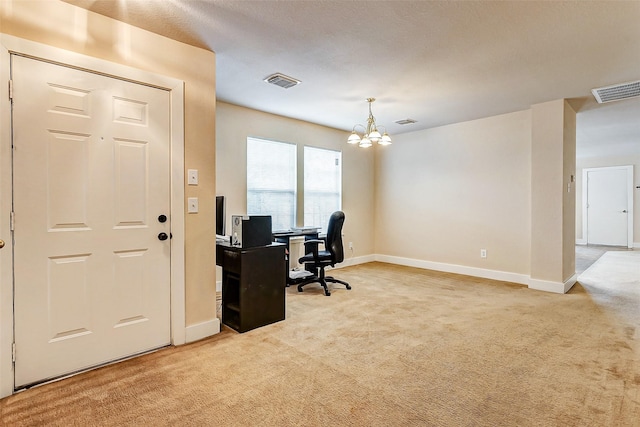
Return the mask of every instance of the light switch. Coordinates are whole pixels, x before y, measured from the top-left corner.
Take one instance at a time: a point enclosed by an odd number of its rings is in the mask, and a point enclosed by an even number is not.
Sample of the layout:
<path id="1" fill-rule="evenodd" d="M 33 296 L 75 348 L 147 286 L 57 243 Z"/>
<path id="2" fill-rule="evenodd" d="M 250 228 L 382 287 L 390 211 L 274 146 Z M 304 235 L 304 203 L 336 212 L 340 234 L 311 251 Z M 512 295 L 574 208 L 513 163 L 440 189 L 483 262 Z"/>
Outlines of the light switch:
<path id="1" fill-rule="evenodd" d="M 192 197 L 188 198 L 188 213 L 198 213 L 198 198 L 196 197 Z"/>
<path id="2" fill-rule="evenodd" d="M 192 169 L 188 169 L 188 185 L 197 185 L 198 183 L 198 170 Z"/>

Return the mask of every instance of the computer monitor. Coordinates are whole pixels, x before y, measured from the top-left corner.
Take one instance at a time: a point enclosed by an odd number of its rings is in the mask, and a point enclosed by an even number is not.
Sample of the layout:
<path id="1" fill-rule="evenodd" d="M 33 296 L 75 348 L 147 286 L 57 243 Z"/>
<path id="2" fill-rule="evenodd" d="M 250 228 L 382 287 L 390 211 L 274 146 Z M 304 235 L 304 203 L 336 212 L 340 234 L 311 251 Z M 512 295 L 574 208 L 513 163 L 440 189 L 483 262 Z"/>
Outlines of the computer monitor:
<path id="1" fill-rule="evenodd" d="M 220 195 L 216 197 L 216 236 L 225 236 L 225 197 Z"/>

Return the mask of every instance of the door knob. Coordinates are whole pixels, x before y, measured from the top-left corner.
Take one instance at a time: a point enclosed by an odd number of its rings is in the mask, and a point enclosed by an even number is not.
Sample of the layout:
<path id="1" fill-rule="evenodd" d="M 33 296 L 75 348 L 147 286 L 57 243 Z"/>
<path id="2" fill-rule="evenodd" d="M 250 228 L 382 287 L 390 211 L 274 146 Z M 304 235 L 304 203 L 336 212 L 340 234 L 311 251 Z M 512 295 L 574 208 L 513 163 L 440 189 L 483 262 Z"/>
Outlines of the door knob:
<path id="1" fill-rule="evenodd" d="M 627 213 L 627 210 L 623 210 L 622 213 Z"/>
<path id="2" fill-rule="evenodd" d="M 158 234 L 158 239 L 162 241 L 166 240 L 168 239 L 168 235 L 166 233 L 162 232 Z"/>
<path id="3" fill-rule="evenodd" d="M 2 249 L 5 245 L 5 244 L 4 240 L 0 239 L 0 249 Z"/>

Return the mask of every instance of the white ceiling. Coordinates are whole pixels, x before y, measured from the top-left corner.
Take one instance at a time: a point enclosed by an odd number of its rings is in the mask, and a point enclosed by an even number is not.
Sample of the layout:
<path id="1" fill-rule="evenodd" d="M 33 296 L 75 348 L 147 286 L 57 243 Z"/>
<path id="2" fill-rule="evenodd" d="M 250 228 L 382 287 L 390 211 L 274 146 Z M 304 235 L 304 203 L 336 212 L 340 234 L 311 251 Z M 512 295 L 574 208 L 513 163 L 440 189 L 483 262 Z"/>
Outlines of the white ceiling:
<path id="1" fill-rule="evenodd" d="M 578 112 L 578 147 L 584 152 L 599 147 L 640 153 L 640 97 L 598 105 L 590 92 L 593 88 L 640 80 L 640 1 L 358 1 L 118 0 L 64 0 L 90 10 L 171 38 L 216 52 L 217 99 L 226 102 L 346 130 L 367 119 L 366 97 L 377 97 L 372 109 L 378 123 L 385 125 L 391 135 L 527 109 L 534 104 L 567 97 Z M 300 79 L 302 84 L 286 90 L 262 81 L 275 71 Z M 393 122 L 407 118 L 418 120 L 416 124 L 401 126 Z"/>

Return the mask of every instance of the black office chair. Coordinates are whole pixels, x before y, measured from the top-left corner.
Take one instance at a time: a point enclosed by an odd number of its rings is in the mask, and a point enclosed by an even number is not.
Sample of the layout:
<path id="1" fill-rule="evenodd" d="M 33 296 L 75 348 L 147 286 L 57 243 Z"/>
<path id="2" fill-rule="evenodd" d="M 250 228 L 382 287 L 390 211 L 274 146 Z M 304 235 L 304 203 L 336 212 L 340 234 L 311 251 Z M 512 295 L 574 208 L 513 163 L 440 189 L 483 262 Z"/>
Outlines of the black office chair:
<path id="1" fill-rule="evenodd" d="M 298 291 L 302 292 L 304 286 L 310 283 L 318 282 L 323 286 L 326 297 L 331 295 L 328 289 L 327 282 L 344 284 L 349 291 L 351 287 L 347 282 L 339 280 L 329 276 L 325 276 L 325 267 L 330 266 L 334 267 L 336 263 L 341 263 L 344 259 L 344 255 L 342 239 L 342 229 L 345 218 L 345 214 L 341 211 L 336 211 L 331 216 L 329 220 L 326 236 L 324 239 L 314 239 L 305 241 L 305 249 L 306 255 L 300 258 L 298 262 L 309 264 L 320 272 L 310 278 L 306 279 L 298 285 Z M 318 245 L 323 243 L 326 250 L 319 250 Z"/>

